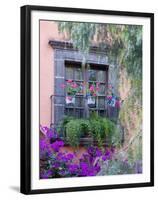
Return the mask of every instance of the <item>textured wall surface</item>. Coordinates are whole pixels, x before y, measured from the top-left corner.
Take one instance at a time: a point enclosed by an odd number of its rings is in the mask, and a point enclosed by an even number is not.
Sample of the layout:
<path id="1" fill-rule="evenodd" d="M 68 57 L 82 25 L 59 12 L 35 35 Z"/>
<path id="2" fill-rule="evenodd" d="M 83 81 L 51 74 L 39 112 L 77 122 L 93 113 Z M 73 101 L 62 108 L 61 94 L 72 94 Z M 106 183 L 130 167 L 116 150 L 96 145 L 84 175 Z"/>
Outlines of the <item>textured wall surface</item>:
<path id="1" fill-rule="evenodd" d="M 53 22 L 47 21 L 40 21 L 40 124 L 43 125 L 50 126 L 51 118 L 51 102 L 50 97 L 54 92 L 54 51 L 49 44 L 48 45 L 49 40 L 53 39 L 58 40 L 62 40 L 62 38 L 58 33 L 57 24 Z"/>

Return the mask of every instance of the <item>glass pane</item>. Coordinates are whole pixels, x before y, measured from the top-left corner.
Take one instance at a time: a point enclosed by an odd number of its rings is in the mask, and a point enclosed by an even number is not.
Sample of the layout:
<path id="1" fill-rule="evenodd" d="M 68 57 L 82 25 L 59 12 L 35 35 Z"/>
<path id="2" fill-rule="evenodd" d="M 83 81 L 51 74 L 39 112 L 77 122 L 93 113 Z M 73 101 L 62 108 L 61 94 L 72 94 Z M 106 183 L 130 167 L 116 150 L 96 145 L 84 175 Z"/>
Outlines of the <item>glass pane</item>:
<path id="1" fill-rule="evenodd" d="M 101 82 L 105 82 L 105 71 L 99 70 L 98 73 L 97 81 Z"/>
<path id="2" fill-rule="evenodd" d="M 84 116 L 84 110 L 82 109 L 80 109 L 80 118 L 83 118 Z"/>
<path id="3" fill-rule="evenodd" d="M 100 84 L 99 87 L 99 94 L 101 95 L 105 95 L 105 84 Z"/>
<path id="4" fill-rule="evenodd" d="M 105 98 L 103 97 L 98 97 L 98 107 L 100 108 L 104 108 L 105 106 Z"/>
<path id="5" fill-rule="evenodd" d="M 73 68 L 69 67 L 66 67 L 66 79 L 68 80 L 69 79 L 73 80 Z"/>
<path id="6" fill-rule="evenodd" d="M 96 70 L 88 70 L 88 80 L 91 81 L 96 81 L 96 73 L 97 75 Z"/>
<path id="7" fill-rule="evenodd" d="M 75 80 L 83 80 L 82 72 L 81 68 L 76 68 L 75 71 Z"/>
<path id="8" fill-rule="evenodd" d="M 83 97 L 76 97 L 76 102 L 75 106 L 78 107 L 83 107 Z"/>
<path id="9" fill-rule="evenodd" d="M 74 116 L 74 109 L 70 108 L 66 108 L 65 111 L 65 115 L 70 116 Z"/>

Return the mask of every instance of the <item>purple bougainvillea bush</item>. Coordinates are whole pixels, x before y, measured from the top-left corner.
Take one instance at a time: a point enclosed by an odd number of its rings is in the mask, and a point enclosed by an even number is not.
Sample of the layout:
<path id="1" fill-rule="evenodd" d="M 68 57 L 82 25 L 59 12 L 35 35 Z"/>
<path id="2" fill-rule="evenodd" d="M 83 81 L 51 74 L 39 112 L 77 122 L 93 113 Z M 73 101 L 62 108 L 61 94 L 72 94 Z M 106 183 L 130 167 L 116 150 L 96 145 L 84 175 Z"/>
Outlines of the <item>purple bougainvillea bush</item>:
<path id="1" fill-rule="evenodd" d="M 118 174 L 122 173 L 123 174 L 129 173 L 133 173 L 133 168 L 128 164 L 128 160 L 122 161 L 117 162 L 115 152 L 115 148 L 113 147 L 100 149 L 96 146 L 91 146 L 87 147 L 86 152 L 79 157 L 77 151 L 72 152 L 64 151 L 63 150 L 64 145 L 64 141 L 59 137 L 57 132 L 46 127 L 40 126 L 40 179 L 52 178 L 75 177 L 94 176 L 101 175 Z M 139 172 L 135 173 L 141 173 L 141 163 L 136 163 L 134 168 L 139 168 Z M 117 166 L 115 168 L 112 172 L 113 167 L 114 168 L 113 164 Z M 117 167 L 123 167 L 120 171 Z"/>

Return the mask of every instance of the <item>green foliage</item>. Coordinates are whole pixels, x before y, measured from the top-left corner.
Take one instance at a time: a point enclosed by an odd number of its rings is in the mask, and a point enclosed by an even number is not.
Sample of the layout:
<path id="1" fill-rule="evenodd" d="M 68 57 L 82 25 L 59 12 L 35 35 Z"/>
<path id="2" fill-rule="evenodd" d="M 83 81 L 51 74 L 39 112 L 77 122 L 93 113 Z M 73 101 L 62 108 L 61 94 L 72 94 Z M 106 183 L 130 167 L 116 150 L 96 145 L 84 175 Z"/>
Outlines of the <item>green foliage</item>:
<path id="1" fill-rule="evenodd" d="M 58 128 L 57 129 L 58 134 L 59 133 L 63 133 L 61 132 L 65 131 L 66 126 L 68 122 L 71 122 L 69 121 L 74 119 L 74 117 L 70 116 L 66 116 L 66 114 L 63 118 L 63 119 L 60 123 Z"/>
<path id="2" fill-rule="evenodd" d="M 69 84 L 68 84 L 66 88 L 66 93 L 71 96 L 75 96 L 77 92 L 78 94 L 81 90 L 80 87 L 75 88 L 73 87 Z"/>
<path id="3" fill-rule="evenodd" d="M 118 124 L 115 128 L 115 130 L 112 135 L 109 136 L 111 136 L 110 139 L 111 143 L 115 146 L 120 148 L 121 146 L 122 148 L 122 131 L 121 127 L 118 127 Z"/>
<path id="4" fill-rule="evenodd" d="M 59 33 L 60 32 L 66 32 L 74 44 L 74 47 L 85 53 L 88 53 L 93 40 L 96 35 L 98 45 L 101 47 L 109 46 L 110 47 L 108 51 L 109 57 L 111 61 L 118 61 L 118 64 L 122 65 L 126 67 L 129 74 L 135 77 L 141 78 L 142 72 L 142 26 L 138 25 L 127 25 L 105 24 L 83 23 L 75 22 L 58 22 Z"/>
<path id="5" fill-rule="evenodd" d="M 89 120 L 87 119 L 80 119 L 79 122 L 81 130 L 81 132 L 82 136 L 89 135 L 92 130 L 91 131 L 91 126 Z"/>
<path id="6" fill-rule="evenodd" d="M 91 129 L 92 131 L 91 133 L 94 139 L 96 139 L 98 142 L 99 146 L 103 146 L 102 145 L 105 140 L 105 138 L 108 139 L 108 143 L 110 146 L 113 142 L 113 137 L 116 133 L 116 125 L 112 121 L 107 118 L 95 117 L 94 116 L 90 118 Z"/>
<path id="7" fill-rule="evenodd" d="M 91 23 L 86 23 L 68 22 L 59 22 L 58 24 L 59 32 L 66 32 L 70 38 L 71 39 L 72 39 L 74 47 L 85 53 L 88 53 L 89 49 L 89 47 L 93 39 L 96 30 L 96 26 L 98 25 Z"/>
<path id="8" fill-rule="evenodd" d="M 80 139 L 81 137 L 90 133 L 91 132 L 91 128 L 90 125 L 89 120 L 83 119 L 85 120 L 81 119 L 76 119 L 72 117 L 67 117 L 69 118 L 65 118 L 64 122 L 62 124 L 64 128 L 66 131 L 66 138 L 68 142 L 71 146 L 75 146 L 74 147 L 79 145 Z"/>
<path id="9" fill-rule="evenodd" d="M 70 120 L 66 125 L 66 137 L 69 144 L 74 147 L 78 146 L 80 141 L 81 133 L 81 127 L 79 122 L 81 121 L 78 119 L 72 119 L 74 120 Z"/>
<path id="10" fill-rule="evenodd" d="M 120 134 L 119 133 L 116 129 L 116 125 L 110 120 L 106 118 L 99 117 L 96 113 L 93 113 L 90 117 L 89 119 L 76 119 L 72 117 L 65 117 L 62 123 L 61 122 L 62 128 L 66 130 L 66 137 L 68 141 L 71 146 L 78 146 L 80 141 L 80 137 L 86 136 L 86 135 L 90 136 L 95 140 L 97 141 L 99 146 L 102 146 L 105 141 L 106 138 L 108 138 L 108 141 L 109 145 L 114 144 L 115 144 L 116 141 L 114 139 L 115 137 L 119 138 L 116 136 Z"/>

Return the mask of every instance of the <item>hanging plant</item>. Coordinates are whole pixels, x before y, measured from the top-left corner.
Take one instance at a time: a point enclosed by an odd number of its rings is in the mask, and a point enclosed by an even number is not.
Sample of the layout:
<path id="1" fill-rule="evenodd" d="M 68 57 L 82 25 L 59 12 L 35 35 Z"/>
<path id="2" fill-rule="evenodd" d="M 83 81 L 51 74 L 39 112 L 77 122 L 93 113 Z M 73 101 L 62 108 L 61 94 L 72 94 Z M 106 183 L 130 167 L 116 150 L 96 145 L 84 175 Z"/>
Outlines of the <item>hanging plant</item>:
<path id="1" fill-rule="evenodd" d="M 67 79 L 66 84 L 62 84 L 61 86 L 64 90 L 65 88 L 66 94 L 65 100 L 66 104 L 75 104 L 75 95 L 81 91 L 81 89 L 79 85 L 75 82 L 72 80 L 68 80 Z"/>
<path id="2" fill-rule="evenodd" d="M 96 96 L 98 95 L 99 87 L 99 83 L 94 84 L 94 83 L 88 86 L 90 87 L 87 89 L 87 103 L 89 107 L 95 107 L 96 105 Z"/>
<path id="3" fill-rule="evenodd" d="M 96 98 L 92 96 L 87 96 L 87 103 L 89 107 L 95 107 L 96 105 Z"/>
<path id="4" fill-rule="evenodd" d="M 120 98 L 115 95 L 113 91 L 113 87 L 110 83 L 108 87 L 108 92 L 106 97 L 106 101 L 105 99 L 107 105 L 114 108 L 120 108 L 121 103 Z"/>

